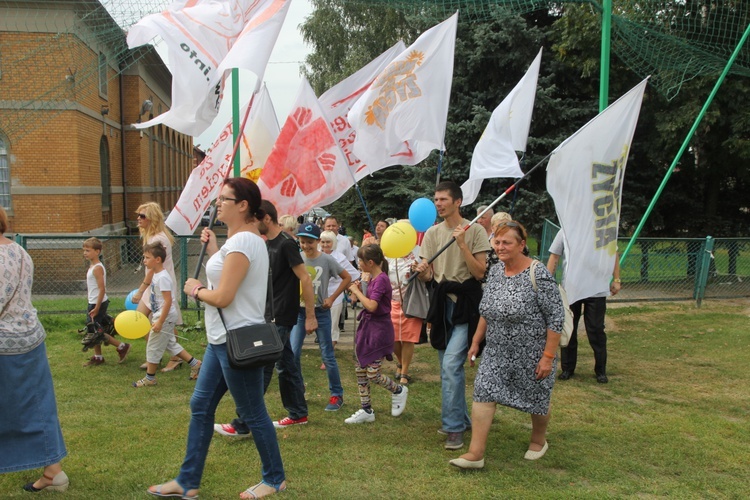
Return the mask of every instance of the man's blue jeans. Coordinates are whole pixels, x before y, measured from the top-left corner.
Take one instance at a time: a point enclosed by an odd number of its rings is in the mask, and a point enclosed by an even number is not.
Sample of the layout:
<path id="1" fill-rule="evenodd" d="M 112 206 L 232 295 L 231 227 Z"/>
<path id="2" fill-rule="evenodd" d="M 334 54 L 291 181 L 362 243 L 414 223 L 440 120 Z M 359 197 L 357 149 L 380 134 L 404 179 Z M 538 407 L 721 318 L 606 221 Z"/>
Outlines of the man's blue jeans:
<path id="1" fill-rule="evenodd" d="M 247 370 L 234 370 L 229 365 L 225 344 L 209 344 L 205 352 L 200 374 L 190 401 L 191 417 L 189 427 L 186 454 L 176 481 L 185 491 L 199 488 L 209 447 L 213 434 L 215 411 L 223 395 L 229 390 L 235 402 L 239 416 L 250 427 L 256 447 L 262 463 L 262 478 L 264 482 L 278 488 L 285 479 L 284 471 L 275 429 L 265 407 L 263 395 L 263 367 Z M 240 462 L 231 463 L 233 467 L 247 462 Z"/>
<path id="2" fill-rule="evenodd" d="M 442 429 L 447 432 L 461 432 L 472 425 L 467 409 L 465 390 L 465 373 L 464 366 L 468 351 L 468 323 L 453 325 L 451 321 L 455 305 L 451 299 L 446 297 L 445 318 L 449 340 L 445 350 L 438 350 L 438 354 L 441 372 L 442 402 Z"/>
<path id="3" fill-rule="evenodd" d="M 293 327 L 289 326 L 277 325 L 277 329 L 284 346 L 281 359 L 275 363 L 275 368 L 278 374 L 280 395 L 283 405 L 288 412 L 289 417 L 296 420 L 308 416 L 308 409 L 305 397 L 305 390 L 303 377 L 291 346 L 290 335 Z M 273 377 L 274 365 L 267 365 L 264 369 L 264 395 Z"/>
<path id="4" fill-rule="evenodd" d="M 336 396 L 343 397 L 343 388 L 341 383 L 339 369 L 335 357 L 331 335 L 331 319 L 330 310 L 316 307 L 315 313 L 318 324 L 317 333 L 322 360 L 325 365 L 329 383 L 329 389 L 331 396 Z M 305 320 L 306 316 L 304 308 L 300 308 L 298 316 L 298 322 L 293 328 L 291 334 L 291 343 L 295 358 L 301 374 L 301 352 L 306 334 L 305 327 Z"/>

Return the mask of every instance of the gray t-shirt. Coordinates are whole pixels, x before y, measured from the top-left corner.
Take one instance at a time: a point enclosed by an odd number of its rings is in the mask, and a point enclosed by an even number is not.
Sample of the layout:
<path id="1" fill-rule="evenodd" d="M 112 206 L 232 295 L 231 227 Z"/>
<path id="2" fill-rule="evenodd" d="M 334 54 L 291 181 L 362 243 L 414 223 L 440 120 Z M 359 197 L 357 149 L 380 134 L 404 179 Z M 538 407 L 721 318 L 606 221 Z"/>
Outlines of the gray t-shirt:
<path id="1" fill-rule="evenodd" d="M 315 296 L 315 307 L 320 307 L 328 296 L 328 286 L 331 276 L 338 275 L 345 269 L 330 255 L 322 253 L 317 257 L 313 259 L 308 259 L 303 253 L 302 255 L 305 267 L 312 280 L 313 289 Z M 304 302 L 302 299 L 300 290 L 300 305 L 304 307 Z"/>

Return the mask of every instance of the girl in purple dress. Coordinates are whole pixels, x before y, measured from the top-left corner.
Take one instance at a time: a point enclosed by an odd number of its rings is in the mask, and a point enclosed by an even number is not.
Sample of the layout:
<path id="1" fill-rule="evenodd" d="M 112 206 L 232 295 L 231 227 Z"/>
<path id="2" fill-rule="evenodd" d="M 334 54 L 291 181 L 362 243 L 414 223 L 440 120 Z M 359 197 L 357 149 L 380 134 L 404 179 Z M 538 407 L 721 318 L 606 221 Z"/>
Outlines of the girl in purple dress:
<path id="1" fill-rule="evenodd" d="M 357 424 L 375 421 L 375 415 L 371 406 L 370 393 L 370 384 L 374 383 L 383 387 L 392 393 L 392 416 L 398 416 L 405 410 L 408 388 L 381 374 L 383 358 L 392 354 L 394 346 L 394 330 L 390 315 L 391 309 L 392 289 L 388 275 L 388 265 L 380 247 L 374 244 L 368 244 L 361 247 L 358 252 L 358 261 L 360 270 L 371 275 L 366 295 L 362 292 L 358 281 L 349 286 L 349 291 L 356 296 L 364 308 L 358 317 L 359 323 L 355 337 L 356 373 L 362 408 L 344 421 L 348 424 Z"/>

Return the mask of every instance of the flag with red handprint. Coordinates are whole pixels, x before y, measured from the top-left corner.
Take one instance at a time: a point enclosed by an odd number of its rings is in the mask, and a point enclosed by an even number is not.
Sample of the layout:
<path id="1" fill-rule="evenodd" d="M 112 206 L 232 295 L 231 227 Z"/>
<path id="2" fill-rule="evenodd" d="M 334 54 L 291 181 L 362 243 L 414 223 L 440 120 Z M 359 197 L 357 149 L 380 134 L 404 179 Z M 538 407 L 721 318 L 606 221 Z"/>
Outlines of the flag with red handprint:
<path id="1" fill-rule="evenodd" d="M 276 207 L 279 214 L 299 215 L 317 206 L 323 200 L 335 200 L 346 192 L 353 184 L 353 176 L 332 132 L 318 100 L 308 82 L 303 79 L 294 105 L 277 139 L 258 180 L 263 198 L 272 202 Z"/>

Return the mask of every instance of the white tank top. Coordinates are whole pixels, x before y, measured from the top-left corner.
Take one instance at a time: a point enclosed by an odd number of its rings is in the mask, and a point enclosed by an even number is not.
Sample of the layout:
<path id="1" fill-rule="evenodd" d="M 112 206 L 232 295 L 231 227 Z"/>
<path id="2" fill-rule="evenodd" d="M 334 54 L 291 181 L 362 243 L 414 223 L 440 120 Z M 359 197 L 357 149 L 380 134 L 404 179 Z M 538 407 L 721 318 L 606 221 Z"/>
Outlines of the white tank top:
<path id="1" fill-rule="evenodd" d="M 96 304 L 99 294 L 99 290 L 96 278 L 93 272 L 94 268 L 101 266 L 104 273 L 104 283 L 106 288 L 106 270 L 101 262 L 89 267 L 86 277 L 87 282 L 88 296 L 88 304 Z M 106 292 L 101 302 L 106 302 L 108 299 Z"/>

